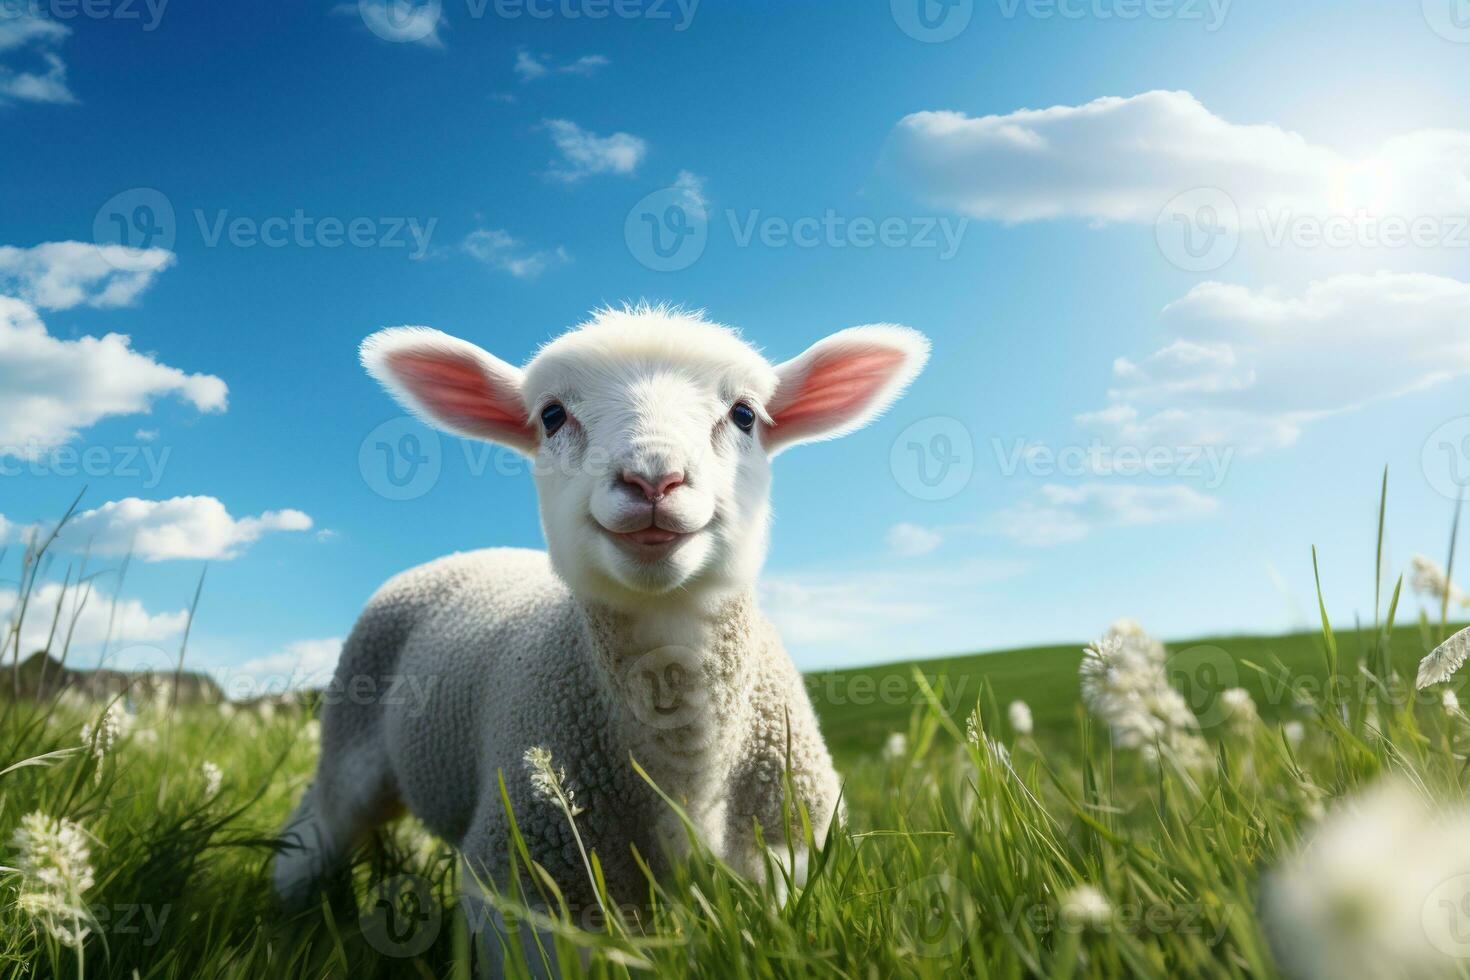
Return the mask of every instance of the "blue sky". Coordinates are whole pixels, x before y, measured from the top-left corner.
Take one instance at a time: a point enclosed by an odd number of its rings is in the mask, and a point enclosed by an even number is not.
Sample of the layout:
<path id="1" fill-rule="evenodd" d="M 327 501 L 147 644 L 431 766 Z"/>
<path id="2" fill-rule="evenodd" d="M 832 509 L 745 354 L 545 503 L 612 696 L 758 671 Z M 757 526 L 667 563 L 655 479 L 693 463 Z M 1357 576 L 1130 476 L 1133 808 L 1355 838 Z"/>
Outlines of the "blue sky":
<path id="1" fill-rule="evenodd" d="M 1378 477 L 1390 467 L 1389 551 L 1395 573 L 1421 551 L 1443 560 L 1458 463 L 1469 476 L 1470 215 L 1470 38 L 1451 3 L 1071 0 L 924 2 L 942 41 L 926 40 L 915 0 L 842 4 L 561 0 L 533 4 L 488 1 L 214 4 L 10 0 L 0 17 L 0 445 L 0 530 L 13 544 L 86 488 L 85 517 L 48 572 L 57 581 L 91 541 L 90 569 L 115 569 L 129 542 L 138 552 L 124 582 L 98 577 L 99 596 L 120 595 L 119 663 L 171 657 L 196 579 L 209 566 L 190 659 L 255 675 L 327 663 L 367 595 L 390 574 L 455 549 L 541 543 L 530 479 L 497 451 L 402 427 L 397 410 L 356 365 L 356 343 L 381 325 L 430 324 L 518 362 L 600 304 L 646 299 L 703 307 L 781 360 L 843 326 L 881 321 L 911 324 L 934 339 L 934 361 L 897 409 L 863 433 L 782 456 L 776 467 L 776 528 L 762 596 L 803 668 L 1087 638 L 1126 614 L 1166 637 L 1304 626 L 1313 612 L 1310 546 L 1318 546 L 1333 617 L 1370 616 Z M 704 236 L 662 272 L 642 215 L 663 222 L 673 204 Z M 438 459 L 438 475 L 406 499 L 386 481 L 382 453 L 414 448 Z"/>

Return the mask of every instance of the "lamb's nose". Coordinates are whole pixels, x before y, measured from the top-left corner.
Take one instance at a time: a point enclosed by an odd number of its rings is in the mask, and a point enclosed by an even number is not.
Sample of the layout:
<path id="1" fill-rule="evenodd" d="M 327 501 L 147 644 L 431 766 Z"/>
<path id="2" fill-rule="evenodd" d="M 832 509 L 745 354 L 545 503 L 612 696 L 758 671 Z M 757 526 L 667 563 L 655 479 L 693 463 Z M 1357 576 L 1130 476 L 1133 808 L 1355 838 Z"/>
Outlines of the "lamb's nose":
<path id="1" fill-rule="evenodd" d="M 655 502 L 662 499 L 672 490 L 684 483 L 684 475 L 680 472 L 667 473 L 652 480 L 630 470 L 624 470 L 621 475 L 621 479 L 625 483 L 638 488 L 648 501 Z"/>

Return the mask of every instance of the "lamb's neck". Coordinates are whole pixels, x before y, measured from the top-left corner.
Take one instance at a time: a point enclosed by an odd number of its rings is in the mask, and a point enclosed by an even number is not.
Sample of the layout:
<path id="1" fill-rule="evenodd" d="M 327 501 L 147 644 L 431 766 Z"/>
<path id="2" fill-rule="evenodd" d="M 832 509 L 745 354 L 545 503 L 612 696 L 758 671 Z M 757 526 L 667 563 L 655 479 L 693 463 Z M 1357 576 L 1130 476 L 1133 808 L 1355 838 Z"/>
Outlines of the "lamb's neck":
<path id="1" fill-rule="evenodd" d="M 592 602 L 581 603 L 586 634 L 604 682 L 613 723 L 618 724 L 635 757 L 666 791 L 688 793 L 721 772 L 736 734 L 745 728 L 758 655 L 754 647 L 764 637 L 753 594 L 743 591 L 707 608 L 659 608 L 631 612 Z"/>

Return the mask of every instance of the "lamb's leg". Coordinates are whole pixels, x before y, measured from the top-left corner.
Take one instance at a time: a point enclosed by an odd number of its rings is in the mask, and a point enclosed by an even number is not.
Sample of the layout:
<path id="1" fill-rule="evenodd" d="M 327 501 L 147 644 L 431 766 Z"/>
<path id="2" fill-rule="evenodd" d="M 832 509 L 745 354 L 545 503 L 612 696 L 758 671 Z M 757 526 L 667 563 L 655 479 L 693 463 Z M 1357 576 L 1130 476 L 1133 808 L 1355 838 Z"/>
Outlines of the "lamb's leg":
<path id="1" fill-rule="evenodd" d="M 513 930 L 508 926 L 504 916 L 491 902 L 482 883 L 492 879 L 493 873 L 474 870 L 485 862 L 465 858 L 460 867 L 460 889 L 461 909 L 466 919 L 476 964 L 475 976 L 484 980 L 500 980 L 511 972 L 508 965 L 517 961 L 509 952 L 511 945 L 516 943 L 532 978 L 561 976 L 554 935 L 526 923 Z M 486 853 L 472 835 L 465 843 L 467 854 Z"/>
<path id="2" fill-rule="evenodd" d="M 346 860 L 353 848 L 374 828 L 401 810 L 386 757 L 374 742 L 344 757 L 323 755 L 314 784 L 306 792 L 297 808 L 281 831 L 282 849 L 276 857 L 273 876 L 276 892 L 289 907 L 304 904 L 319 880 Z"/>

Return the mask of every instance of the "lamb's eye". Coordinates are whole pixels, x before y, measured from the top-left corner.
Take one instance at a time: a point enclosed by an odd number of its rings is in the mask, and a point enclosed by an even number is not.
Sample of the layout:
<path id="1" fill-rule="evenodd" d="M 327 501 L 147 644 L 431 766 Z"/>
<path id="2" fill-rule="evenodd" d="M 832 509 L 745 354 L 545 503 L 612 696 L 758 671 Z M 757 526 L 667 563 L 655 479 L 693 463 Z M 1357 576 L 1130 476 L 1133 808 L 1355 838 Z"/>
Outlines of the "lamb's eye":
<path id="1" fill-rule="evenodd" d="M 541 419 L 547 436 L 554 435 L 564 424 L 567 418 L 566 410 L 561 404 L 553 402 L 545 407 L 541 413 Z"/>
<path id="2" fill-rule="evenodd" d="M 744 402 L 734 404 L 730 412 L 730 417 L 741 430 L 748 433 L 752 431 L 756 420 L 756 415 L 753 409 Z"/>

